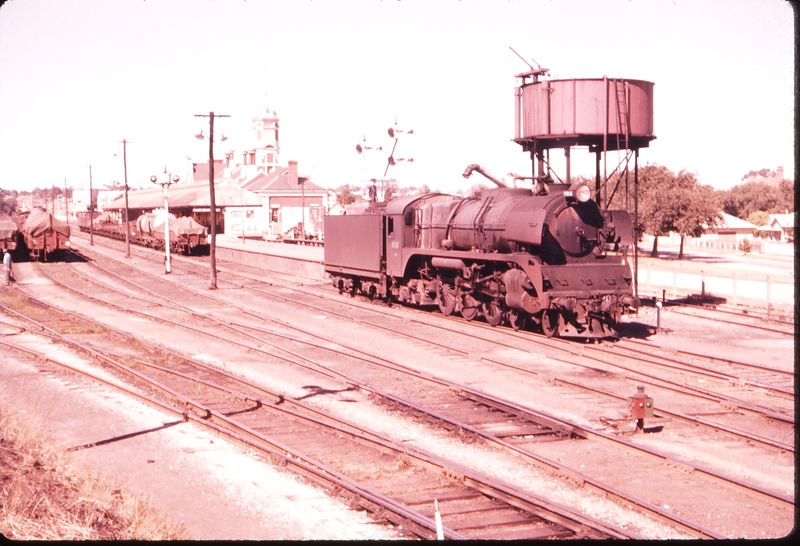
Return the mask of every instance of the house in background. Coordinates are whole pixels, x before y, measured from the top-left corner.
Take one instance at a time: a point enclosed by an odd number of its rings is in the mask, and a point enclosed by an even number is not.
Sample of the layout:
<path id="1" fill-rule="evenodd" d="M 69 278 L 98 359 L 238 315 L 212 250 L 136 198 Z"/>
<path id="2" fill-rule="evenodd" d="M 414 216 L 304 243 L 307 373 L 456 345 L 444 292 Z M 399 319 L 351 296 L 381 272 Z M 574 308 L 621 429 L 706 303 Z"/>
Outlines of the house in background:
<path id="1" fill-rule="evenodd" d="M 298 175 L 298 161 L 288 161 L 288 167 L 279 167 L 266 175 L 260 174 L 242 185 L 242 189 L 256 194 L 260 196 L 267 221 L 264 232 L 264 239 L 270 239 L 286 236 L 297 238 L 303 236 L 296 231 L 303 230 L 306 238 L 323 238 L 323 220 L 327 204 L 327 190 L 311 182 L 309 178 Z"/>
<path id="2" fill-rule="evenodd" d="M 768 239 L 781 242 L 794 242 L 794 212 L 790 213 L 787 211 L 783 214 L 770 214 L 768 224 L 757 229 L 758 236 L 763 239 Z"/>
<path id="3" fill-rule="evenodd" d="M 232 180 L 215 176 L 216 234 L 228 234 L 234 236 L 248 236 L 261 237 L 262 211 L 260 198 L 256 195 L 240 188 Z M 177 217 L 190 216 L 207 227 L 211 226 L 210 189 L 208 181 L 197 181 L 190 183 L 180 183 L 169 185 L 169 211 Z M 129 219 L 133 221 L 143 214 L 164 207 L 164 193 L 161 187 L 154 187 L 128 192 Z M 124 217 L 125 204 L 123 195 L 107 205 L 102 209 L 109 212 L 118 222 Z"/>
<path id="4" fill-rule="evenodd" d="M 242 233 L 248 237 L 274 239 L 288 235 L 298 237 L 298 227 L 305 232 L 306 237 L 322 238 L 324 212 L 327 204 L 327 191 L 304 177 L 298 174 L 297 161 L 288 161 L 288 166 L 280 164 L 279 119 L 276 112 L 263 105 L 252 120 L 251 148 L 238 152 L 232 151 L 226 152 L 224 160 L 215 160 L 215 181 L 222 178 L 228 185 L 238 188 L 244 195 L 257 197 L 259 211 L 250 206 L 244 207 L 239 211 L 232 208 L 225 218 L 225 232 L 232 235 Z M 210 180 L 207 163 L 193 163 L 193 180 L 197 182 Z"/>
<path id="5" fill-rule="evenodd" d="M 717 223 L 712 226 L 704 226 L 704 231 L 702 237 L 705 240 L 712 241 L 716 240 L 722 243 L 737 243 L 743 239 L 752 240 L 757 230 L 757 226 L 751 223 L 731 215 L 724 212 L 720 212 L 721 219 Z"/>

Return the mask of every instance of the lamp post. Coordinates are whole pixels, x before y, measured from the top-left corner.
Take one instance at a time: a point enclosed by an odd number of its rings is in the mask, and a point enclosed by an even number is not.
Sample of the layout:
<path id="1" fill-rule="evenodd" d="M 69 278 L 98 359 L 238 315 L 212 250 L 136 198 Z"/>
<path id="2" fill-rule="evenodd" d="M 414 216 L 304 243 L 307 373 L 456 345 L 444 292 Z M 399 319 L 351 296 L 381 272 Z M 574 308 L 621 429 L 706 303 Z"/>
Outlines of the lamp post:
<path id="1" fill-rule="evenodd" d="M 213 290 L 217 289 L 217 276 L 215 256 L 216 236 L 216 208 L 214 178 L 214 158 L 213 154 L 214 134 L 214 117 L 231 117 L 228 115 L 215 115 L 212 110 L 209 114 L 198 114 L 194 117 L 209 117 L 209 176 L 210 198 L 210 253 L 211 283 L 209 288 Z M 195 137 L 201 140 L 204 139 L 202 131 Z"/>
<path id="2" fill-rule="evenodd" d="M 130 258 L 130 237 L 129 214 L 128 192 L 127 167 L 127 155 L 126 150 L 128 141 L 123 138 L 123 150 L 124 172 L 124 184 L 125 206 L 125 215 L 124 220 L 125 224 L 126 246 L 126 258 Z"/>
<path id="3" fill-rule="evenodd" d="M 164 167 L 164 174 L 166 174 L 166 181 L 159 182 L 156 176 L 154 175 L 149 178 L 155 184 L 161 185 L 164 193 L 164 211 L 165 241 L 165 274 L 171 274 L 170 234 L 169 227 L 169 186 L 173 183 L 177 183 L 180 179 L 178 175 L 171 175 Z"/>

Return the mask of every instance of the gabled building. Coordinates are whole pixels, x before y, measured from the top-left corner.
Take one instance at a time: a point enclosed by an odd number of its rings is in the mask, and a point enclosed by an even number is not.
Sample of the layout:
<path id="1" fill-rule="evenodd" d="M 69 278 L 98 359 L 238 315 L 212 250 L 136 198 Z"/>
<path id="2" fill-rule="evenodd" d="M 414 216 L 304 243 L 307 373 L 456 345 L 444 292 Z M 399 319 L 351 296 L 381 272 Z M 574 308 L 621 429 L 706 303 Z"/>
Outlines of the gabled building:
<path id="1" fill-rule="evenodd" d="M 715 224 L 711 226 L 704 225 L 702 238 L 705 240 L 717 240 L 721 242 L 738 242 L 744 239 L 752 239 L 757 230 L 757 226 L 751 223 L 731 215 L 724 212 L 720 212 L 721 219 Z"/>
<path id="2" fill-rule="evenodd" d="M 215 196 L 217 233 L 235 236 L 262 237 L 263 214 L 261 200 L 258 196 L 239 187 L 231 179 L 215 176 Z M 169 211 L 177 217 L 192 216 L 198 222 L 207 227 L 211 226 L 210 187 L 207 180 L 198 182 L 172 184 L 169 188 Z M 164 208 L 164 193 L 161 187 L 155 186 L 151 188 L 128 192 L 128 204 L 129 218 L 132 222 L 145 213 Z M 123 194 L 117 199 L 105 206 L 104 210 L 110 212 L 119 222 L 124 217 L 125 203 Z"/>
<path id="3" fill-rule="evenodd" d="M 790 213 L 787 212 L 783 214 L 770 214 L 768 224 L 758 228 L 758 236 L 764 239 L 770 239 L 782 242 L 794 242 L 794 212 Z"/>
<path id="4" fill-rule="evenodd" d="M 268 239 L 286 236 L 312 238 L 323 238 L 323 222 L 327 201 L 327 190 L 311 182 L 309 178 L 298 174 L 297 161 L 288 161 L 288 167 L 277 167 L 268 174 L 260 173 L 252 178 L 243 182 L 242 189 L 259 195 L 264 210 L 267 214 L 267 223 L 264 237 Z"/>

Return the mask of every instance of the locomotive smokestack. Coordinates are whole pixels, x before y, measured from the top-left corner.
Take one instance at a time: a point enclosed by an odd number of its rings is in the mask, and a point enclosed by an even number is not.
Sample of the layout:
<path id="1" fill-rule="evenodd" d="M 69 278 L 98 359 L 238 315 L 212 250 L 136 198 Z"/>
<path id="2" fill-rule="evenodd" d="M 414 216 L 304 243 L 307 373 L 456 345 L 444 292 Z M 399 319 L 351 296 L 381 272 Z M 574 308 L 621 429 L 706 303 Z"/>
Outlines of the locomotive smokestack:
<path id="1" fill-rule="evenodd" d="M 502 188 L 507 187 L 506 184 L 490 175 L 483 170 L 482 167 L 477 164 L 470 164 L 465 171 L 462 176 L 465 178 L 469 178 L 473 172 L 477 171 L 485 177 L 493 182 L 498 186 Z"/>

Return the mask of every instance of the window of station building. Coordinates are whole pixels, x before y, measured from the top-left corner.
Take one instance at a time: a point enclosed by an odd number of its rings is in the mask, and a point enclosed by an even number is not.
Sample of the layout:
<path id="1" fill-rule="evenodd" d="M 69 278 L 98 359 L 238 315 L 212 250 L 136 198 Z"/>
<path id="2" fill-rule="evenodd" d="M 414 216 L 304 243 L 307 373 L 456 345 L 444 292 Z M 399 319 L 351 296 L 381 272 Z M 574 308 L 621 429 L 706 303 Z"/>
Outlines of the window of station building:
<path id="1" fill-rule="evenodd" d="M 270 221 L 273 222 L 279 222 L 279 208 L 274 208 L 270 209 Z"/>

